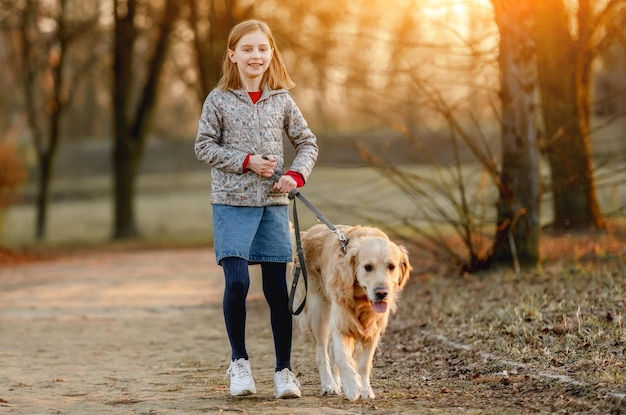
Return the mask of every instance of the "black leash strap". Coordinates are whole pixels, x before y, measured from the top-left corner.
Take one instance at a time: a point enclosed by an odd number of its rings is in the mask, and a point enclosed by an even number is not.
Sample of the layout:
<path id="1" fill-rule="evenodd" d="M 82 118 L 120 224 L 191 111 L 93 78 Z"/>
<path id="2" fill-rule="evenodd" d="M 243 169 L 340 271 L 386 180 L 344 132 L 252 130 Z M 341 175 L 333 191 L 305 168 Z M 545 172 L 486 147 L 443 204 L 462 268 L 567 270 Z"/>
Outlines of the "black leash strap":
<path id="1" fill-rule="evenodd" d="M 337 235 L 341 244 L 341 248 L 343 253 L 345 254 L 347 250 L 347 246 L 348 242 L 347 238 L 329 221 L 300 193 L 298 189 L 293 189 L 289 194 L 289 199 L 294 200 L 294 214 L 296 210 L 295 205 L 295 197 L 297 197 L 314 213 L 318 220 L 325 224 L 329 229 Z"/>
<path id="2" fill-rule="evenodd" d="M 308 280 L 303 249 L 301 243 L 300 232 L 295 199 L 293 199 L 293 216 L 296 245 L 296 249 L 298 257 L 298 261 L 295 265 L 294 275 L 291 287 L 291 291 L 289 297 L 289 309 L 292 315 L 299 315 L 303 310 L 306 303 L 306 296 L 308 289 Z M 305 292 L 303 300 L 296 310 L 294 310 L 294 300 L 298 282 L 298 281 L 302 273 L 305 287 Z M 290 198 L 292 198 L 290 193 Z"/>
<path id="3" fill-rule="evenodd" d="M 294 276 L 289 297 L 289 310 L 294 315 L 300 314 L 303 310 L 306 303 L 306 295 L 308 288 L 308 280 L 303 248 L 301 244 L 300 231 L 295 198 L 298 197 L 315 215 L 319 220 L 323 223 L 333 232 L 337 234 L 340 242 L 342 251 L 345 254 L 347 250 L 348 239 L 331 223 L 300 193 L 298 189 L 294 189 L 289 194 L 289 199 L 293 200 L 293 218 L 296 243 L 296 249 L 299 263 L 295 265 Z M 293 306 L 294 298 L 301 273 L 304 280 L 305 288 L 304 298 L 298 308 L 294 311 Z"/>

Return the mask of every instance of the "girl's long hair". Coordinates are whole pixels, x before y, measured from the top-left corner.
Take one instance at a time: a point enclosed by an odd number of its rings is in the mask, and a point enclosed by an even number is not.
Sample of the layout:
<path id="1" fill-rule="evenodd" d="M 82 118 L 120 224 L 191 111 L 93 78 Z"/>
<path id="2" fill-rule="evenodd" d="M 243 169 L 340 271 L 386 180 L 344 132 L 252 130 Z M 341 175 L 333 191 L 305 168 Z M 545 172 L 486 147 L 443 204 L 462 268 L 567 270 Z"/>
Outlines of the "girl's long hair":
<path id="1" fill-rule="evenodd" d="M 273 90 L 282 88 L 287 89 L 292 88 L 295 84 L 287 73 L 281 54 L 277 47 L 271 31 L 268 25 L 261 21 L 252 19 L 239 23 L 232 28 L 229 34 L 227 48 L 234 51 L 238 43 L 242 37 L 251 32 L 260 31 L 266 35 L 273 51 L 273 57 L 267 70 L 263 75 L 261 81 L 261 88 L 267 87 Z M 218 84 L 218 88 L 225 90 L 242 88 L 237 65 L 228 58 L 228 51 L 225 52 L 220 80 Z"/>

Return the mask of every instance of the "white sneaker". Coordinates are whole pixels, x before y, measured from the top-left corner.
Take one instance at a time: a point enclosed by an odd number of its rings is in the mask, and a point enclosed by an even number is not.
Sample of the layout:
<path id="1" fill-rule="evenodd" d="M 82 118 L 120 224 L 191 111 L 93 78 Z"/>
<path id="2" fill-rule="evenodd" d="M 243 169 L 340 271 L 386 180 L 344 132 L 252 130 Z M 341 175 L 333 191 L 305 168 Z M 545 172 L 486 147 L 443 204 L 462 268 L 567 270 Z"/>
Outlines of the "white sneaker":
<path id="1" fill-rule="evenodd" d="M 232 362 L 227 372 L 231 379 L 230 384 L 230 393 L 234 396 L 242 396 L 256 393 L 256 387 L 252 375 L 249 361 L 243 358 L 241 358 Z"/>
<path id="2" fill-rule="evenodd" d="M 300 384 L 293 373 L 287 368 L 286 368 L 279 372 L 275 372 L 274 377 L 274 381 L 275 385 L 274 392 L 276 399 L 297 398 L 301 397 Z"/>

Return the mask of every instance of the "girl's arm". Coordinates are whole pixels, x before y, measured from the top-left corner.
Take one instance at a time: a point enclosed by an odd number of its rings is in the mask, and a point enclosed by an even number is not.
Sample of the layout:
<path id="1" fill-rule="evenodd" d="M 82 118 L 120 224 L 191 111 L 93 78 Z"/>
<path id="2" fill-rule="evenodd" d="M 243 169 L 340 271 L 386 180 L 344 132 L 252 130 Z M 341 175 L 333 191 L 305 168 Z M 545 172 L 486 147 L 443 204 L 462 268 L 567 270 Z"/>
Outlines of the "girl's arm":
<path id="1" fill-rule="evenodd" d="M 243 168 L 244 162 L 248 154 L 247 152 L 235 149 L 223 147 L 220 143 L 223 125 L 221 112 L 218 107 L 214 102 L 213 94 L 209 94 L 204 103 L 194 147 L 195 153 L 197 159 L 214 167 L 225 171 L 240 174 L 244 172 Z"/>
<path id="2" fill-rule="evenodd" d="M 303 182 L 306 182 L 317 160 L 319 149 L 318 149 L 316 137 L 309 128 L 306 120 L 295 102 L 291 96 L 289 96 L 289 104 L 286 111 L 285 118 L 285 130 L 286 134 L 296 151 L 296 155 L 291 166 L 290 171 L 297 173 L 301 176 Z"/>

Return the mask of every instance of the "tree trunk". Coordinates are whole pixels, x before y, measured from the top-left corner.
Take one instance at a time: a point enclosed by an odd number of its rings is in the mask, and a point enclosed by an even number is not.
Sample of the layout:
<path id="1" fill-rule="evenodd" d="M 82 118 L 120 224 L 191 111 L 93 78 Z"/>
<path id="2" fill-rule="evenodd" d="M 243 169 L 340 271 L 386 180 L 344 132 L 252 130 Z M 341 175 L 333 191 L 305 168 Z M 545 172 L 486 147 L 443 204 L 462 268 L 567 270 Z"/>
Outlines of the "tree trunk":
<path id="1" fill-rule="evenodd" d="M 135 237 L 138 233 L 135 220 L 133 196 L 134 192 L 135 170 L 130 164 L 134 158 L 129 133 L 129 121 L 130 95 L 132 80 L 131 72 L 133 63 L 132 49 L 136 38 L 136 32 L 134 24 L 136 5 L 134 0 L 128 0 L 125 9 L 118 10 L 119 2 L 114 2 L 115 11 L 114 48 L 113 110 L 114 116 L 113 172 L 114 200 L 114 220 L 113 239 L 123 239 Z"/>
<path id="2" fill-rule="evenodd" d="M 60 139 L 60 122 L 64 107 L 64 103 L 60 100 L 61 86 L 61 80 L 62 64 L 60 63 L 58 68 L 53 68 L 53 72 L 57 72 L 53 79 L 59 84 L 55 84 L 55 93 L 51 111 L 49 115 L 49 129 L 47 143 L 47 149 L 40 149 L 38 158 L 40 167 L 38 181 L 37 207 L 36 230 L 36 240 L 43 240 L 46 235 L 47 217 L 50 195 L 50 185 L 53 175 L 53 168 L 58 150 Z"/>
<path id="3" fill-rule="evenodd" d="M 604 228 L 605 224 L 598 205 L 594 179 L 590 145 L 588 104 L 589 89 L 588 76 L 579 72 L 579 60 L 585 52 L 578 49 L 577 44 L 570 35 L 568 18 L 563 0 L 543 0 L 529 3 L 532 8 L 536 23 L 534 32 L 538 61 L 538 72 L 541 88 L 541 100 L 545 131 L 544 149 L 547 155 L 551 170 L 555 230 Z"/>
<path id="4" fill-rule="evenodd" d="M 140 235 L 136 222 L 135 201 L 137 173 L 151 120 L 151 116 L 156 105 L 158 81 L 164 65 L 169 36 L 178 17 L 179 5 L 178 0 L 170 0 L 166 2 L 159 28 L 160 32 L 153 44 L 153 55 L 147 64 L 148 70 L 145 83 L 141 90 L 132 116 L 128 115 L 132 106 L 130 100 L 133 77 L 133 49 L 137 36 L 135 25 L 136 0 L 127 0 L 125 8 L 120 7 L 115 1 L 115 27 L 113 104 L 114 108 L 114 137 L 113 160 L 114 184 L 114 220 L 113 239 L 129 239 Z"/>
<path id="5" fill-rule="evenodd" d="M 535 112 L 536 68 L 534 43 L 527 30 L 530 25 L 529 9 L 525 3 L 514 0 L 493 0 L 496 21 L 500 34 L 499 61 L 501 76 L 502 138 L 502 168 L 499 186 L 499 199 L 497 203 L 497 226 L 494 244 L 490 260 L 492 264 L 497 263 L 514 264 L 517 271 L 522 266 L 536 266 L 539 257 L 538 250 L 540 230 L 540 214 L 539 210 L 540 190 L 539 164 L 540 156 L 537 140 L 536 116 Z"/>
<path id="6" fill-rule="evenodd" d="M 66 0 L 61 0 L 58 4 L 60 11 L 59 17 L 56 22 L 57 28 L 52 41 L 48 40 L 43 51 L 44 59 L 39 62 L 40 56 L 35 56 L 34 51 L 41 38 L 33 37 L 31 33 L 38 33 L 31 28 L 36 25 L 37 15 L 39 5 L 32 1 L 27 2 L 20 29 L 22 45 L 22 64 L 25 69 L 25 98 L 28 123 L 33 134 L 38 166 L 36 206 L 35 237 L 38 241 L 45 239 L 46 233 L 50 192 L 50 184 L 52 179 L 54 162 L 56 157 L 60 140 L 60 130 L 61 118 L 67 105 L 67 98 L 63 96 L 64 76 L 64 66 L 66 55 L 66 50 L 69 44 L 64 17 Z M 37 96 L 38 77 L 48 70 L 52 83 L 52 92 L 48 95 L 43 92 L 44 108 L 47 121 L 46 128 L 42 127 L 40 115 L 41 109 L 37 101 L 43 98 Z"/>
<path id="7" fill-rule="evenodd" d="M 122 139 L 116 139 L 113 151 L 114 167 L 113 165 L 114 183 L 114 231 L 113 235 L 114 239 L 128 239 L 137 237 L 139 233 L 136 221 L 134 198 L 136 186 L 136 178 L 141 152 L 135 139 L 126 136 Z"/>
<path id="8" fill-rule="evenodd" d="M 50 160 L 46 157 L 38 156 L 38 165 L 39 167 L 38 172 L 36 204 L 36 216 L 35 237 L 38 242 L 45 238 L 46 230 L 49 195 L 50 173 Z"/>

